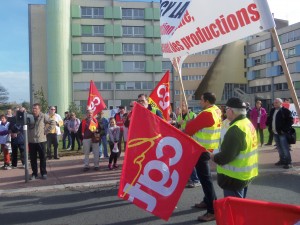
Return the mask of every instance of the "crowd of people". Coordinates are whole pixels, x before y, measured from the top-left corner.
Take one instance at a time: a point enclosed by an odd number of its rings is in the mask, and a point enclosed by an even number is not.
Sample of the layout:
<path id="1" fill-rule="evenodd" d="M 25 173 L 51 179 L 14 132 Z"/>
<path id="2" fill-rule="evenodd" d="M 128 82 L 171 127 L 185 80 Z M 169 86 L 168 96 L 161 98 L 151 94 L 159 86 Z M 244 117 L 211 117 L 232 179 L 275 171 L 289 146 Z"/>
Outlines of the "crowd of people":
<path id="1" fill-rule="evenodd" d="M 242 198 L 246 197 L 249 184 L 258 174 L 258 146 L 264 145 L 264 137 L 263 130 L 267 127 L 274 138 L 279 155 L 279 161 L 274 164 L 288 170 L 292 165 L 289 145 L 287 141 L 286 134 L 293 124 L 293 118 L 290 110 L 284 107 L 282 99 L 276 98 L 273 103 L 273 107 L 268 115 L 261 101 L 257 100 L 254 107 L 238 98 L 232 98 L 227 101 L 226 105 L 220 108 L 216 104 L 216 97 L 214 93 L 207 92 L 201 95 L 200 104 L 202 110 L 198 115 L 188 109 L 187 105 L 183 103 L 172 112 L 171 109 L 169 123 L 191 137 L 206 149 L 206 152 L 202 153 L 195 166 L 186 187 L 192 188 L 201 186 L 204 194 L 204 198 L 193 206 L 197 208 L 205 209 L 206 213 L 198 217 L 198 221 L 205 222 L 215 220 L 213 201 L 217 199 L 211 173 L 210 160 L 217 164 L 217 183 L 223 190 L 224 197 L 231 196 Z M 46 161 L 52 159 L 59 160 L 58 149 L 59 138 L 63 129 L 62 140 L 63 150 L 75 150 L 76 142 L 78 151 L 82 149 L 84 155 L 83 164 L 83 171 L 90 171 L 90 156 L 93 152 L 93 170 L 99 170 L 99 158 L 107 158 L 109 170 L 118 169 L 117 161 L 122 151 L 126 149 L 128 130 L 132 116 L 132 110 L 135 104 L 140 104 L 158 117 L 163 118 L 161 111 L 148 103 L 148 96 L 140 93 L 136 101 L 130 102 L 130 111 L 123 106 L 119 106 L 119 111 L 112 118 L 105 118 L 103 110 L 96 117 L 91 110 L 87 110 L 85 117 L 81 121 L 74 112 L 66 112 L 63 120 L 57 112 L 55 106 L 50 106 L 48 113 L 41 113 L 41 106 L 37 103 L 32 105 L 32 114 L 35 122 L 28 126 L 28 137 L 30 162 L 32 171 L 31 180 L 38 178 L 38 158 L 41 178 L 47 180 L 47 172 Z M 0 115 L 0 142 L 4 160 L 2 168 L 6 170 L 16 168 L 19 158 L 24 168 L 24 144 L 23 126 L 19 124 L 16 115 L 25 111 L 22 107 L 12 111 L 7 109 L 7 115 Z M 267 144 L 273 143 L 269 140 Z"/>

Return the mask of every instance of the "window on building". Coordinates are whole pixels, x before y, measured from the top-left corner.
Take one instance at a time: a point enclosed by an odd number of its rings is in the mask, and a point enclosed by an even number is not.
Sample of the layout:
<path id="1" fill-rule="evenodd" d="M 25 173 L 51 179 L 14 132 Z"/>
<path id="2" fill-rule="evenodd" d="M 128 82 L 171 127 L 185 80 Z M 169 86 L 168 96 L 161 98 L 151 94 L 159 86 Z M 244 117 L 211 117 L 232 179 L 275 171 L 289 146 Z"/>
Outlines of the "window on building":
<path id="1" fill-rule="evenodd" d="M 123 54 L 128 55 L 144 55 L 145 53 L 145 44 L 141 43 L 143 44 L 135 43 L 123 43 Z"/>
<path id="2" fill-rule="evenodd" d="M 256 43 L 248 46 L 248 50 L 247 50 L 249 54 L 259 51 L 266 49 L 271 47 L 271 39 L 266 39 L 268 40 L 265 40 L 261 42 Z"/>
<path id="3" fill-rule="evenodd" d="M 145 72 L 145 62 L 143 61 L 124 61 L 123 64 L 123 72 Z"/>
<path id="4" fill-rule="evenodd" d="M 112 90 L 112 82 L 102 82 L 102 89 L 105 90 Z"/>
<path id="5" fill-rule="evenodd" d="M 153 82 L 151 81 L 143 81 L 142 84 L 142 89 L 147 90 L 153 90 L 154 86 Z"/>
<path id="6" fill-rule="evenodd" d="M 82 54 L 93 54 L 93 44 L 91 43 L 82 43 L 81 46 L 82 50 Z"/>
<path id="7" fill-rule="evenodd" d="M 94 25 L 93 28 L 93 36 L 103 36 L 104 34 L 104 26 L 102 25 Z"/>
<path id="8" fill-rule="evenodd" d="M 124 26 L 122 27 L 123 33 L 123 37 L 144 37 L 145 33 L 145 28 L 142 26 Z"/>
<path id="9" fill-rule="evenodd" d="M 168 70 L 171 72 L 172 71 L 172 67 L 173 67 L 171 62 L 169 61 L 162 61 L 162 71 L 165 72 Z"/>
<path id="10" fill-rule="evenodd" d="M 137 90 L 141 90 L 142 88 L 141 89 L 142 85 L 140 81 L 136 81 L 135 84 L 135 89 Z"/>
<path id="11" fill-rule="evenodd" d="M 93 25 L 95 26 L 87 25 L 82 25 L 81 28 L 82 32 L 82 36 L 104 36 L 104 26 L 102 25 Z"/>
<path id="12" fill-rule="evenodd" d="M 103 61 L 94 61 L 94 72 L 104 72 L 105 70 L 105 62 Z"/>
<path id="13" fill-rule="evenodd" d="M 89 90 L 90 83 L 88 82 L 74 82 L 73 85 L 73 90 L 76 91 L 84 91 Z"/>
<path id="14" fill-rule="evenodd" d="M 122 8 L 122 19 L 128 19 L 132 20 L 130 19 L 143 20 L 144 18 L 144 9 L 138 9 L 134 8 L 136 9 L 130 8 Z"/>
<path id="15" fill-rule="evenodd" d="M 81 7 L 81 18 L 103 18 L 104 16 L 104 8 L 102 7 Z"/>
<path id="16" fill-rule="evenodd" d="M 126 88 L 126 82 L 117 82 L 115 83 L 116 87 L 116 90 L 125 90 Z"/>
<path id="17" fill-rule="evenodd" d="M 198 62 L 196 63 L 184 63 L 182 64 L 182 68 L 204 68 L 211 67 L 209 66 L 213 63 L 211 62 Z"/>
<path id="18" fill-rule="evenodd" d="M 300 88 L 300 81 L 295 81 L 294 84 L 295 89 L 299 90 Z"/>
<path id="19" fill-rule="evenodd" d="M 105 62 L 103 61 L 82 61 L 82 72 L 104 72 L 105 70 Z"/>
<path id="20" fill-rule="evenodd" d="M 97 55 L 104 54 L 104 44 L 102 43 L 83 43 L 81 44 L 82 50 L 82 54 L 85 55 L 89 54 L 93 54 Z"/>
<path id="21" fill-rule="evenodd" d="M 274 84 L 274 90 L 277 91 L 288 90 L 288 84 L 286 83 L 276 83 L 278 84 Z"/>
<path id="22" fill-rule="evenodd" d="M 93 61 L 82 61 L 82 72 L 93 72 Z"/>
<path id="23" fill-rule="evenodd" d="M 126 82 L 126 89 L 129 90 L 134 90 L 135 88 L 135 82 Z"/>
<path id="24" fill-rule="evenodd" d="M 290 32 L 279 35 L 279 39 L 281 44 L 287 43 L 290 42 L 297 40 L 299 40 L 300 38 L 300 29 L 296 29 L 298 30 L 290 31 Z"/>

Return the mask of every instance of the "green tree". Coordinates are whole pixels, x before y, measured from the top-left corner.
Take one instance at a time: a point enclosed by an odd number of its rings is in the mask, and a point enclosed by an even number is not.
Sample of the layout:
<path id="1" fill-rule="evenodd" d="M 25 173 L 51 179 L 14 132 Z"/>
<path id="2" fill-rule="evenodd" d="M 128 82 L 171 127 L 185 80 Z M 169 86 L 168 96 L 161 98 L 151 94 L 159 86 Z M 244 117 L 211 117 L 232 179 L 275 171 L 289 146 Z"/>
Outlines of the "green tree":
<path id="1" fill-rule="evenodd" d="M 6 103 L 9 98 L 9 96 L 8 98 L 9 93 L 5 87 L 1 85 L 0 86 L 0 104 L 2 104 Z"/>
<path id="2" fill-rule="evenodd" d="M 22 104 L 22 108 L 23 106 L 26 110 L 30 110 L 30 103 L 25 101 L 23 102 L 22 102 L 21 106 Z"/>
<path id="3" fill-rule="evenodd" d="M 78 107 L 74 102 L 71 102 L 70 106 L 69 104 L 69 112 L 73 112 L 75 113 L 77 118 L 82 119 L 82 118 L 83 115 L 81 110 L 79 105 Z"/>
<path id="4" fill-rule="evenodd" d="M 41 89 L 38 90 L 34 92 L 34 98 L 38 101 L 35 103 L 39 103 L 41 106 L 41 110 L 44 114 L 45 113 L 48 111 L 48 102 L 45 97 L 44 92 L 42 86 Z"/>

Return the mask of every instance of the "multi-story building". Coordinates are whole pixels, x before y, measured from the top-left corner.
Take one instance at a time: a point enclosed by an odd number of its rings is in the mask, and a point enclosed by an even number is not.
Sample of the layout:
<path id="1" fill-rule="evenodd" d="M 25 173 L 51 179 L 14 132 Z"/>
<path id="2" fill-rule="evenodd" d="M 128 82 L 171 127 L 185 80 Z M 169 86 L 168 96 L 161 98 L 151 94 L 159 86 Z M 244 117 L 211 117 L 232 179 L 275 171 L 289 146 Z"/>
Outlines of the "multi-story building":
<path id="1" fill-rule="evenodd" d="M 249 88 L 249 92 L 253 104 L 256 99 L 260 99 L 266 107 L 270 108 L 274 98 L 292 98 L 288 87 L 286 78 L 283 73 L 282 65 L 279 59 L 278 51 L 274 44 L 273 40 L 270 33 L 265 34 L 248 41 L 247 46 L 247 76 Z M 277 30 L 278 36 L 289 70 L 296 92 L 298 97 L 300 93 L 300 22 L 292 25 L 283 27 Z"/>
<path id="2" fill-rule="evenodd" d="M 84 111 L 86 105 L 90 80 L 94 81 L 108 107 L 115 107 L 121 105 L 128 106 L 130 101 L 136 99 L 139 93 L 150 93 L 167 70 L 171 70 L 171 102 L 178 106 L 181 98 L 180 85 L 178 74 L 172 67 L 170 60 L 162 58 L 159 21 L 160 17 L 159 2 L 143 2 L 108 0 L 52 0 L 43 5 L 29 5 L 30 79 L 30 99 L 32 104 L 35 100 L 34 93 L 42 88 L 50 105 L 56 105 L 60 113 L 68 109 L 71 102 L 81 105 Z M 256 98 L 262 99 L 269 104 L 274 97 L 289 97 L 287 85 L 281 69 L 276 50 L 272 43 L 270 34 L 266 32 L 248 41 L 242 40 L 220 47 L 189 56 L 183 64 L 182 69 L 183 84 L 189 105 L 193 108 L 199 107 L 199 102 L 194 100 L 200 98 L 201 93 L 208 91 L 215 92 L 217 96 L 217 104 L 224 104 L 230 97 L 237 96 L 242 97 L 253 104 Z M 296 89 L 300 88 L 298 75 L 300 66 L 298 62 L 300 53 L 299 36 L 300 23 L 288 27 L 286 21 L 276 21 L 278 32 L 290 68 Z"/>
<path id="3" fill-rule="evenodd" d="M 170 60 L 162 58 L 159 21 L 160 17 L 159 2 L 126 2 L 111 0 L 51 0 L 45 5 L 29 5 L 30 61 L 31 102 L 35 101 L 33 93 L 42 87 L 50 105 L 57 105 L 60 112 L 67 109 L 72 100 L 85 108 L 87 100 L 90 80 L 94 81 L 108 107 L 115 107 L 119 105 L 128 105 L 131 100 L 136 99 L 139 93 L 150 93 L 166 71 L 172 68 Z"/>

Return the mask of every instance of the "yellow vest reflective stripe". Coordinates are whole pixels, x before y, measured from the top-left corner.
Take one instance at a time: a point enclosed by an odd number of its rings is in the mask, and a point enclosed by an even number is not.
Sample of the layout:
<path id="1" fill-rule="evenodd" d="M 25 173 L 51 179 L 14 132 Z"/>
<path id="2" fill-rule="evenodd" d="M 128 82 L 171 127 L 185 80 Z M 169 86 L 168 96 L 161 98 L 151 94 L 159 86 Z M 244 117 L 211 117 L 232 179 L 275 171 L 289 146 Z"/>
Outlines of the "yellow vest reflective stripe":
<path id="1" fill-rule="evenodd" d="M 159 110 L 155 107 L 151 106 L 151 112 L 156 115 L 156 111 Z"/>
<path id="2" fill-rule="evenodd" d="M 255 129 L 250 121 L 246 118 L 242 119 L 235 122 L 230 127 L 237 125 L 247 136 L 245 137 L 247 145 L 246 149 L 243 149 L 237 157 L 231 162 L 222 166 L 220 165 L 217 166 L 217 171 L 219 174 L 223 174 L 230 177 L 241 180 L 249 180 L 254 177 L 258 175 L 258 164 L 257 141 L 257 137 Z"/>
<path id="3" fill-rule="evenodd" d="M 182 119 L 181 115 L 178 116 L 177 121 L 178 122 L 182 120 L 185 120 L 184 121 L 182 125 L 180 125 L 180 129 L 183 130 L 185 129 L 186 125 L 187 122 L 189 118 L 192 119 L 193 119 L 197 116 L 196 115 L 194 112 L 190 111 L 189 113 L 189 117 L 187 114 L 184 119 Z"/>
<path id="4" fill-rule="evenodd" d="M 211 113 L 214 120 L 214 122 L 213 126 L 204 128 L 203 129 L 198 131 L 193 137 L 196 141 L 200 143 L 203 147 L 209 150 L 217 149 L 219 147 L 219 143 L 221 128 L 222 121 L 221 118 L 221 112 L 219 108 L 217 106 L 213 105 L 213 106 L 209 108 L 202 111 L 201 113 L 204 112 L 209 112 Z"/>

